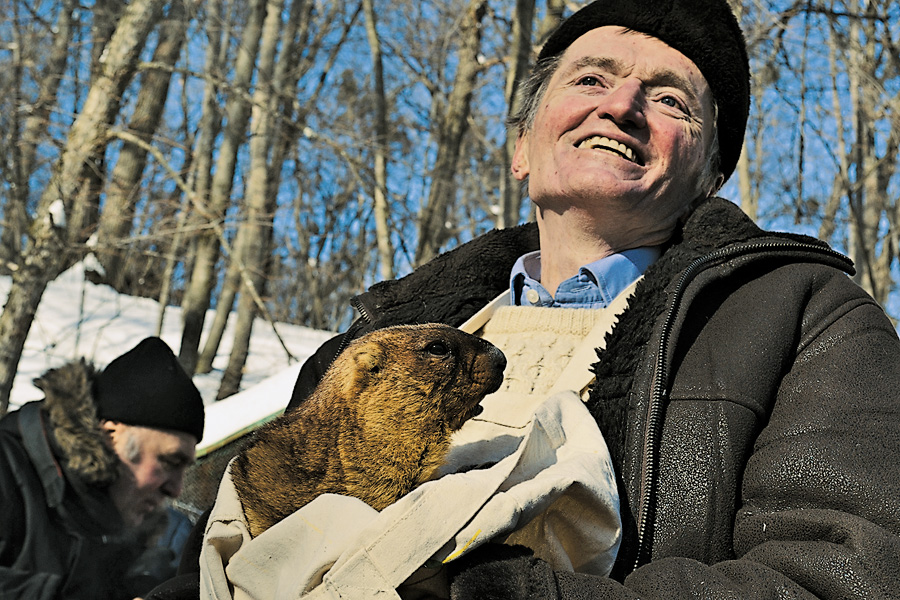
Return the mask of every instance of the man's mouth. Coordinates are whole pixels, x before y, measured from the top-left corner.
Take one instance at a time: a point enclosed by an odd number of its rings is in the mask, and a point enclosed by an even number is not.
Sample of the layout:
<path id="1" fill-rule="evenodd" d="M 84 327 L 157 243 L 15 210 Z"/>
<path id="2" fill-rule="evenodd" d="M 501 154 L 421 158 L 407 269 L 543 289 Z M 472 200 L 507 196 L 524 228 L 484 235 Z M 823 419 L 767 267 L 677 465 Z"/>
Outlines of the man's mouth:
<path id="1" fill-rule="evenodd" d="M 629 161 L 639 165 L 643 164 L 635 151 L 631 148 L 620 142 L 608 138 L 604 136 L 591 136 L 581 142 L 576 146 L 580 149 L 586 148 L 603 150 L 611 152 Z"/>

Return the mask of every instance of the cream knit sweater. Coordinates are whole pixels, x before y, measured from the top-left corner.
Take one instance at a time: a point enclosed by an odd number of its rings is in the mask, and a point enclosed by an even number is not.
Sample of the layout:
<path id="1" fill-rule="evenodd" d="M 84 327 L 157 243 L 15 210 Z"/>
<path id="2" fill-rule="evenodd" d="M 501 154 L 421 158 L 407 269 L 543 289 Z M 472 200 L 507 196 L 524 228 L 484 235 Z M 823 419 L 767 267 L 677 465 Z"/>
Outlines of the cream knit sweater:
<path id="1" fill-rule="evenodd" d="M 567 309 L 524 306 L 502 306 L 497 309 L 482 331 L 482 336 L 502 350 L 507 358 L 508 363 L 500 393 L 546 396 L 556 382 L 577 349 L 608 309 Z M 603 346 L 604 339 L 591 341 L 593 347 Z M 579 389 L 583 382 L 572 382 L 572 388 Z"/>

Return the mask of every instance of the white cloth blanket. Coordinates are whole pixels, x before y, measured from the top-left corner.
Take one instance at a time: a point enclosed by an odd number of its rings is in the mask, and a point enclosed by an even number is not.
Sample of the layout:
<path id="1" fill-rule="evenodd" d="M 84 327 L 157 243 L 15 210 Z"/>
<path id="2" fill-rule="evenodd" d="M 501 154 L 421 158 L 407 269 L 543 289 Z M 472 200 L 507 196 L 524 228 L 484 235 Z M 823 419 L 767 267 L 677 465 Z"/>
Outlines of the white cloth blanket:
<path id="1" fill-rule="evenodd" d="M 488 541 L 526 544 L 555 568 L 606 576 L 612 567 L 622 534 L 615 480 L 607 448 L 594 420 L 574 391 L 561 391 L 539 405 L 534 413 L 501 398 L 485 407 L 484 413 L 464 426 L 451 456 L 456 467 L 465 464 L 466 456 L 501 458 L 494 464 L 447 475 L 424 484 L 379 513 L 358 499 L 331 494 L 321 496 L 254 539 L 249 535 L 240 503 L 227 470 L 206 530 L 201 558 L 201 598 L 220 600 L 323 598 L 379 599 L 449 598 L 442 565 Z M 471 444 L 483 444 L 471 453 Z"/>

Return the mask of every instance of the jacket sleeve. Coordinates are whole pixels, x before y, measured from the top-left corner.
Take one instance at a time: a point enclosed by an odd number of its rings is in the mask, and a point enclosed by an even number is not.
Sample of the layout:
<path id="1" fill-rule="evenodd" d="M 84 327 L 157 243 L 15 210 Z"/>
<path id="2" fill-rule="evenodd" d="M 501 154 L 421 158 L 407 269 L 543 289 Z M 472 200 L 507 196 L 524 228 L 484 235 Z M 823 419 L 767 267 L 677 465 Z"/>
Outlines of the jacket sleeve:
<path id="1" fill-rule="evenodd" d="M 9 598 L 19 600 L 51 600 L 57 598 L 62 579 L 58 575 L 23 570 L 14 566 L 24 542 L 26 517 L 24 503 L 20 493 L 20 485 L 14 473 L 13 458 L 10 454 L 14 446 L 6 444 L 3 438 L 4 433 L 0 431 L 0 508 L 0 565 L 0 598 Z M 16 458 L 25 460 L 24 456 Z"/>
<path id="2" fill-rule="evenodd" d="M 861 293 L 845 295 L 841 302 L 829 304 L 828 295 L 810 299 L 809 309 L 799 330 L 795 357 L 787 364 L 766 424 L 760 433 L 744 470 L 741 505 L 736 507 L 732 540 L 735 558 L 712 565 L 674 556 L 655 560 L 631 573 L 623 582 L 555 571 L 534 557 L 501 557 L 485 554 L 469 562 L 453 580 L 453 599 L 478 598 L 478 586 L 488 582 L 498 598 L 675 598 L 743 599 L 806 598 L 897 598 L 900 590 L 900 346 L 895 330 L 880 308 Z"/>
<path id="3" fill-rule="evenodd" d="M 799 584 L 817 598 L 873 598 L 896 597 L 900 586 L 900 457 L 900 342 L 891 323 L 873 300 L 859 293 L 827 313 L 811 300 L 811 312 L 826 316 L 803 325 L 798 354 L 781 383 L 776 404 L 746 466 L 743 483 L 743 506 L 737 512 L 734 531 L 734 551 L 742 559 L 738 565 L 724 565 L 719 571 L 739 579 L 767 569 Z"/>
<path id="4" fill-rule="evenodd" d="M 58 575 L 47 573 L 29 573 L 6 567 L 0 567 L 0 597 L 18 600 L 54 600 L 58 598 L 58 590 L 62 581 Z"/>

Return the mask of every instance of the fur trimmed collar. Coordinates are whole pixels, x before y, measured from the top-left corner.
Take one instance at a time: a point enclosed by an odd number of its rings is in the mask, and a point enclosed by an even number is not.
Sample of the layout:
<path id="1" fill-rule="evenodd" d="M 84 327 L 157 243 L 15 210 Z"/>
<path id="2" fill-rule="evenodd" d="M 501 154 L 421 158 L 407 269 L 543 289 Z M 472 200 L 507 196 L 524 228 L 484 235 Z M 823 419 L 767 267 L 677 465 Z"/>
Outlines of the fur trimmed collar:
<path id="1" fill-rule="evenodd" d="M 805 244 L 827 250 L 828 245 L 817 239 L 798 234 L 765 231 L 760 228 L 734 203 L 720 198 L 712 198 L 699 205 L 672 239 L 660 259 L 647 269 L 628 307 L 620 317 L 618 325 L 608 336 L 605 349 L 598 354 L 598 361 L 593 367 L 596 379 L 592 387 L 588 408 L 597 421 L 610 449 L 615 465 L 620 466 L 624 451 L 626 420 L 624 416 L 635 373 L 640 362 L 647 353 L 647 344 L 669 300 L 668 287 L 693 262 L 715 251 L 736 244 L 767 239 L 767 240 Z M 835 267 L 852 273 L 852 263 L 836 254 L 832 257 L 818 256 L 807 259 L 825 262 Z"/>
<path id="2" fill-rule="evenodd" d="M 444 253 L 401 279 L 376 283 L 365 293 L 354 299 L 354 305 L 373 328 L 399 323 L 443 322 L 457 326 L 508 287 L 511 267 L 519 257 L 539 247 L 539 235 L 535 222 L 515 227 L 488 232 L 463 245 Z M 720 198 L 713 198 L 699 205 L 669 243 L 667 252 L 684 240 L 686 248 L 677 254 L 694 257 L 735 242 L 765 235 L 735 204 Z M 683 261 L 668 260 L 667 264 Z"/>
<path id="3" fill-rule="evenodd" d="M 92 386 L 98 371 L 89 363 L 82 359 L 48 371 L 34 381 L 35 386 L 45 393 L 42 410 L 49 420 L 48 428 L 52 434 L 54 453 L 69 471 L 90 485 L 103 486 L 110 484 L 118 477 L 118 458 L 108 442 L 107 437 L 99 422 L 92 394 Z"/>

